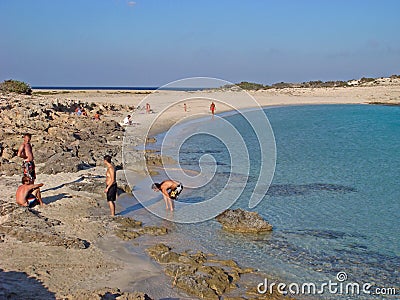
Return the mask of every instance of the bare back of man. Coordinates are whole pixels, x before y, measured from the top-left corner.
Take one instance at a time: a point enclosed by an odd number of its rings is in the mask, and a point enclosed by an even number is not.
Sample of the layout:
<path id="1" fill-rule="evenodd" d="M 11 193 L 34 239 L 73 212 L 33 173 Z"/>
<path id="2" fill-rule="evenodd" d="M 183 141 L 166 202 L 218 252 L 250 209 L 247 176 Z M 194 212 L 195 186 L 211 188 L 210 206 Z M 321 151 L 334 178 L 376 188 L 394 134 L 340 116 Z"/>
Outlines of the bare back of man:
<path id="1" fill-rule="evenodd" d="M 181 183 L 173 180 L 166 180 L 158 184 L 156 183 L 152 185 L 153 190 L 157 191 L 161 191 L 164 200 L 166 205 L 166 209 L 168 210 L 168 209 L 172 211 L 174 210 L 174 205 L 172 200 L 176 199 L 180 192 L 182 191 L 183 187 Z"/>
<path id="2" fill-rule="evenodd" d="M 24 159 L 23 166 L 23 174 L 24 176 L 28 176 L 33 182 L 36 178 L 35 166 L 34 162 L 34 158 L 31 143 L 30 145 L 31 135 L 26 133 L 23 137 L 24 141 L 19 148 L 18 151 L 17 155 L 20 157 Z"/>
<path id="3" fill-rule="evenodd" d="M 35 204 L 35 201 L 42 206 L 43 206 L 43 202 L 41 196 L 40 189 L 38 189 L 44 185 L 42 184 L 33 184 L 31 180 L 27 177 L 23 177 L 22 181 L 22 185 L 19 186 L 16 192 L 16 203 L 22 206 L 29 207 Z"/>
<path id="4" fill-rule="evenodd" d="M 34 158 L 31 144 L 30 143 L 30 136 L 26 135 L 24 137 L 24 141 L 21 145 L 18 150 L 18 154 L 17 155 L 22 158 L 26 161 L 30 161 L 30 162 L 34 161 Z"/>

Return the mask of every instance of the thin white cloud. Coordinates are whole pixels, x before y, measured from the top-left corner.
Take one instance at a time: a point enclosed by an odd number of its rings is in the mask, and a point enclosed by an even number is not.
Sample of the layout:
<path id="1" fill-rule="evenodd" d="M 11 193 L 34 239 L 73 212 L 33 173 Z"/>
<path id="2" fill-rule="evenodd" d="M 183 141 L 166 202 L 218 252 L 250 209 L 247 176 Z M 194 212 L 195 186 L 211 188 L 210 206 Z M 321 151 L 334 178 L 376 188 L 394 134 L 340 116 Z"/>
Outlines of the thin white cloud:
<path id="1" fill-rule="evenodd" d="M 129 1 L 127 2 L 128 6 L 132 7 L 136 5 L 136 2 L 134 1 Z"/>

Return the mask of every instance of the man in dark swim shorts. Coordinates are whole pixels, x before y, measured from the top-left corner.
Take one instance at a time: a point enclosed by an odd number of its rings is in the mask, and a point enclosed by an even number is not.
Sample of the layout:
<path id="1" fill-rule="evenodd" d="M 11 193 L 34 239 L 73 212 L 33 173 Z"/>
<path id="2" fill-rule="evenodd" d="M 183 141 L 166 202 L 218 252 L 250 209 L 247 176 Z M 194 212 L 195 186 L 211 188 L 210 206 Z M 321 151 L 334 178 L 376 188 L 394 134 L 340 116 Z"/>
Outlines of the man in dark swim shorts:
<path id="1" fill-rule="evenodd" d="M 27 197 L 28 207 L 30 208 L 35 207 L 35 206 L 40 204 L 37 198 L 33 194 L 29 194 Z"/>
<path id="2" fill-rule="evenodd" d="M 108 203 L 110 208 L 110 212 L 111 216 L 115 216 L 115 203 L 117 195 L 117 191 L 116 174 L 115 168 L 112 164 L 111 161 L 111 157 L 110 155 L 106 155 L 105 157 L 104 155 L 104 164 L 105 164 L 107 168 L 106 175 L 106 188 L 104 191 L 106 194 Z"/>
<path id="3" fill-rule="evenodd" d="M 114 183 L 109 187 L 108 186 L 107 195 L 107 201 L 116 201 L 117 191 L 117 185 L 118 184 Z"/>

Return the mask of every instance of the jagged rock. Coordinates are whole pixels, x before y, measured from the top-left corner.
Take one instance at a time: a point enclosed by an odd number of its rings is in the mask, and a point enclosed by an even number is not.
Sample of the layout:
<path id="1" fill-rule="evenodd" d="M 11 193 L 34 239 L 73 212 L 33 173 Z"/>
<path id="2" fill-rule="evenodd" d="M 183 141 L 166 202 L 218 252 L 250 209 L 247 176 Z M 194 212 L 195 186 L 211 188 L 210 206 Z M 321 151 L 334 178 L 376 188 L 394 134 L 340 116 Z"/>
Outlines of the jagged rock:
<path id="1" fill-rule="evenodd" d="M 146 140 L 146 143 L 156 143 L 157 142 L 156 138 L 152 137 L 148 137 Z"/>
<path id="2" fill-rule="evenodd" d="M 119 189 L 121 193 L 126 193 L 131 194 L 132 192 L 132 190 L 128 183 L 126 181 L 122 181 L 118 180 L 117 183 L 118 189 Z"/>
<path id="3" fill-rule="evenodd" d="M 149 226 L 147 226 L 142 229 L 139 230 L 139 233 L 142 234 L 147 234 L 155 236 L 164 235 L 168 233 L 168 232 L 167 228 L 163 227 Z"/>
<path id="4" fill-rule="evenodd" d="M 216 300 L 220 299 L 219 295 L 208 285 L 207 279 L 210 279 L 205 275 L 202 274 L 198 276 L 181 276 L 177 277 L 176 281 L 176 286 L 188 293 L 205 299 Z"/>
<path id="5" fill-rule="evenodd" d="M 164 272 L 173 279 L 173 285 L 183 290 L 187 293 L 201 298 L 210 299 L 219 299 L 222 295 L 237 287 L 235 281 L 239 280 L 240 274 L 235 268 L 240 269 L 235 262 L 231 261 L 215 260 L 208 260 L 209 255 L 199 251 L 193 255 L 186 252 L 180 253 L 173 252 L 170 247 L 164 244 L 158 244 L 146 249 L 147 253 L 158 262 L 164 265 Z"/>
<path id="6" fill-rule="evenodd" d="M 130 229 L 134 229 L 141 228 L 142 224 L 142 222 L 131 218 L 119 216 L 118 216 L 114 218 L 113 221 L 118 223 L 120 229 L 126 229 L 124 230 Z"/>
<path id="7" fill-rule="evenodd" d="M 165 263 L 178 262 L 179 260 L 179 255 L 175 252 L 171 251 L 171 248 L 167 246 L 164 244 L 158 244 L 152 247 L 151 247 L 146 250 L 148 254 L 158 262 L 161 263 Z"/>
<path id="8" fill-rule="evenodd" d="M 116 229 L 115 232 L 116 236 L 126 241 L 127 240 L 131 240 L 136 238 L 140 236 L 141 234 L 139 232 L 126 230 L 122 229 Z"/>
<path id="9" fill-rule="evenodd" d="M 216 217 L 217 221 L 221 223 L 223 227 L 223 229 L 234 232 L 247 233 L 257 233 L 264 232 L 272 230 L 272 225 L 266 221 L 256 212 L 251 212 L 240 209 L 232 210 L 228 209 Z"/>
<path id="10" fill-rule="evenodd" d="M 14 203 L 6 202 L 1 201 L 0 204 L 0 216 L 5 216 L 12 213 L 13 212 L 19 208 L 18 204 Z"/>
<path id="11" fill-rule="evenodd" d="M 86 178 L 82 178 L 80 181 L 67 184 L 67 186 L 71 189 L 75 191 L 84 191 L 93 194 L 104 194 L 104 190 L 106 186 L 104 181 L 90 179 Z"/>
<path id="12" fill-rule="evenodd" d="M 68 249 L 72 248 L 75 249 L 85 249 L 89 247 L 90 243 L 84 240 L 74 237 L 62 236 L 54 230 L 54 226 L 60 225 L 61 221 L 43 217 L 39 212 L 34 212 L 28 208 L 24 207 L 17 207 L 13 204 L 2 204 L 2 214 L 7 215 L 8 219 L 0 224 L 0 233 L 11 236 L 22 242 L 43 242 L 51 246 L 61 246 Z"/>
<path id="13" fill-rule="evenodd" d="M 145 155 L 146 157 L 146 161 L 148 166 L 162 166 L 167 165 L 174 164 L 177 162 L 172 158 L 167 156 L 163 156 L 159 154 L 155 153 L 147 153 Z"/>
<path id="14" fill-rule="evenodd" d="M 6 147 L 2 149 L 2 153 L 1 157 L 7 160 L 9 160 L 13 158 L 16 154 L 16 151 L 13 151 L 15 150 L 9 147 Z"/>
<path id="15" fill-rule="evenodd" d="M 69 152 L 62 152 L 56 154 L 49 158 L 44 166 L 39 168 L 38 172 L 49 174 L 56 174 L 64 172 L 64 173 L 69 172 L 74 173 L 80 170 L 86 169 L 90 167 L 90 166 L 77 157 L 73 156 L 73 154 Z"/>
<path id="16" fill-rule="evenodd" d="M 1 143 L 0 154 L 3 159 L 0 174 L 13 175 L 19 173 L 18 169 L 8 163 L 16 157 L 18 147 L 22 142 L 22 134 L 26 132 L 33 133 L 32 142 L 36 165 L 45 164 L 37 173 L 53 174 L 61 172 L 75 172 L 82 169 L 102 164 L 104 154 L 110 154 L 116 167 L 122 167 L 122 138 L 124 134 L 124 130 L 116 121 L 104 119 L 100 121 L 94 121 L 89 117 L 79 117 L 72 113 L 77 105 L 84 106 L 87 111 L 98 111 L 100 106 L 95 103 L 87 104 L 69 100 L 49 101 L 36 97 L 18 99 L 12 94 L 3 97 L 1 104 L 5 109 L 0 110 L 0 139 Z M 124 106 L 114 105 L 113 109 L 120 111 L 128 108 Z M 110 109 L 113 107 L 103 106 Z"/>
<path id="17" fill-rule="evenodd" d="M 169 264 L 165 266 L 164 271 L 167 275 L 174 278 L 174 279 L 178 277 L 179 276 L 185 276 L 192 275 L 196 273 L 198 269 L 198 265 L 193 265 L 189 263 L 185 263 L 181 261 L 177 262 L 179 263 L 175 263 Z"/>
<path id="18" fill-rule="evenodd" d="M 120 238 L 124 240 L 129 240 L 134 239 L 142 235 L 147 234 L 156 236 L 161 235 L 167 234 L 167 229 L 163 227 L 149 226 L 142 228 L 142 222 L 130 218 L 118 216 L 113 219 L 119 224 L 118 229 L 115 230 L 115 234 Z"/>
<path id="19" fill-rule="evenodd" d="M 14 162 L 6 160 L 7 159 L 0 158 L 0 172 L 5 175 L 10 176 L 17 174 L 21 174 L 22 175 L 23 170 L 21 164 L 18 164 Z"/>

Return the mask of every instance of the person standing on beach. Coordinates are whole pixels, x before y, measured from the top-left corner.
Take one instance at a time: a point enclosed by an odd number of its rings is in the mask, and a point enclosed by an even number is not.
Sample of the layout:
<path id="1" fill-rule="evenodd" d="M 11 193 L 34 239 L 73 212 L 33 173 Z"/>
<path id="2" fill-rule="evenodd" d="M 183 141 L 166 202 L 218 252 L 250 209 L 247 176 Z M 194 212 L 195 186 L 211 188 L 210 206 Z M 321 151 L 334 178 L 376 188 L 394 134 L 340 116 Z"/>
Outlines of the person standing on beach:
<path id="1" fill-rule="evenodd" d="M 22 158 L 23 159 L 24 159 L 22 166 L 23 166 L 23 175 L 26 176 L 34 183 L 36 177 L 34 159 L 32 148 L 31 143 L 30 145 L 31 138 L 31 134 L 27 133 L 22 137 L 24 141 L 21 145 L 18 150 L 17 156 Z"/>
<path id="2" fill-rule="evenodd" d="M 146 113 L 149 114 L 150 112 L 150 104 L 148 103 L 146 103 Z"/>
<path id="3" fill-rule="evenodd" d="M 104 155 L 104 164 L 105 164 L 107 168 L 106 175 L 106 188 L 104 191 L 106 194 L 108 203 L 110 208 L 110 212 L 111 216 L 115 216 L 115 203 L 117 195 L 117 191 L 116 174 L 115 168 L 112 164 L 111 161 L 111 157 L 110 155 L 106 155 L 105 157 Z"/>
<path id="4" fill-rule="evenodd" d="M 81 116 L 82 115 L 82 111 L 81 107 L 77 107 L 75 111 L 75 112 L 77 116 Z"/>
<path id="5" fill-rule="evenodd" d="M 184 112 L 187 112 L 187 106 L 185 102 L 183 106 L 184 108 Z"/>
<path id="6" fill-rule="evenodd" d="M 216 107 L 213 101 L 210 106 L 210 110 L 213 116 L 214 116 Z"/>
<path id="7" fill-rule="evenodd" d="M 156 192 L 161 191 L 162 194 L 166 205 L 166 209 L 168 210 L 168 209 L 172 211 L 174 210 L 173 200 L 177 199 L 177 198 L 182 191 L 183 189 L 183 185 L 179 182 L 172 180 L 166 180 L 160 183 L 155 183 L 151 185 L 152 189 Z"/>
<path id="8" fill-rule="evenodd" d="M 43 183 L 39 184 L 33 184 L 33 181 L 27 176 L 23 176 L 22 179 L 22 185 L 19 186 L 16 193 L 16 202 L 21 206 L 29 207 L 30 208 L 35 206 L 39 204 L 42 206 L 44 205 L 41 196 L 40 189 L 43 185 Z"/>

